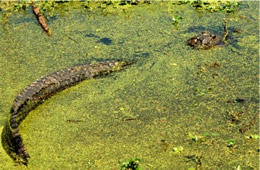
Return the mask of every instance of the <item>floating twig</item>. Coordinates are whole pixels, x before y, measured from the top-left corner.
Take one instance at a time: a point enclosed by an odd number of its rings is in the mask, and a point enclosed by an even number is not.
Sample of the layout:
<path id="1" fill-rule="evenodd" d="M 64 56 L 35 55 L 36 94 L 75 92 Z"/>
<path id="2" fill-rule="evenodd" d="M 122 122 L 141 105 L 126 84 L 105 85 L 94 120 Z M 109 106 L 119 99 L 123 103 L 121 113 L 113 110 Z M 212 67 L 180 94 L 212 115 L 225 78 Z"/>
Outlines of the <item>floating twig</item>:
<path id="1" fill-rule="evenodd" d="M 50 36 L 51 34 L 51 30 L 48 26 L 46 22 L 46 19 L 40 11 L 40 7 L 36 6 L 32 1 L 32 5 L 33 11 L 36 16 L 38 21 L 46 33 Z"/>
<path id="2" fill-rule="evenodd" d="M 225 18 L 223 19 L 224 23 L 224 33 L 222 41 L 226 44 L 227 44 L 227 36 L 229 35 L 227 23 Z"/>

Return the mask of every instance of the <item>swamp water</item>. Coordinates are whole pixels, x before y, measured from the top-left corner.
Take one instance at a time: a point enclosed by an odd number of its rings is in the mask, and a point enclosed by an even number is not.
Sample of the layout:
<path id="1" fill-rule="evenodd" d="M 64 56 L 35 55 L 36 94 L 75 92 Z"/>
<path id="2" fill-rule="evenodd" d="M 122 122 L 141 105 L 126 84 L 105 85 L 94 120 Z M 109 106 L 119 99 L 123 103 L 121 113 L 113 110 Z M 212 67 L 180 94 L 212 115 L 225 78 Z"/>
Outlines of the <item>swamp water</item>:
<path id="1" fill-rule="evenodd" d="M 0 130 L 2 130 L 16 95 L 29 84 L 37 79 L 54 71 L 80 64 L 111 60 L 137 60 L 137 63 L 120 72 L 96 79 L 88 80 L 61 92 L 49 99 L 30 113 L 20 126 L 22 136 L 27 150 L 31 157 L 28 165 L 29 169 L 119 169 L 125 160 L 140 158 L 140 169 L 186 169 L 190 168 L 213 169 L 257 169 L 259 156 L 259 139 L 254 139 L 259 133 L 258 99 L 259 61 L 259 43 L 258 2 L 245 2 L 244 7 L 232 14 L 220 13 L 200 12 L 187 5 L 175 6 L 168 2 L 163 2 L 118 8 L 102 8 L 94 10 L 83 8 L 75 2 L 70 4 L 71 10 L 57 13 L 48 17 L 48 24 L 52 31 L 52 36 L 48 37 L 41 28 L 32 12 L 30 7 L 24 11 L 12 14 L 7 20 L 2 17 L 0 28 L 1 37 L 0 42 L 0 112 Z M 204 30 L 218 34 L 223 34 L 223 18 L 227 18 L 230 35 L 227 46 L 205 50 L 195 50 L 185 44 L 188 39 Z M 0 164 L 2 169 L 28 169 L 22 165 L 15 165 L 1 146 L 0 151 Z M 183 17 L 177 25 L 173 25 L 172 18 L 177 14 Z M 239 132 L 244 129 L 244 133 Z"/>

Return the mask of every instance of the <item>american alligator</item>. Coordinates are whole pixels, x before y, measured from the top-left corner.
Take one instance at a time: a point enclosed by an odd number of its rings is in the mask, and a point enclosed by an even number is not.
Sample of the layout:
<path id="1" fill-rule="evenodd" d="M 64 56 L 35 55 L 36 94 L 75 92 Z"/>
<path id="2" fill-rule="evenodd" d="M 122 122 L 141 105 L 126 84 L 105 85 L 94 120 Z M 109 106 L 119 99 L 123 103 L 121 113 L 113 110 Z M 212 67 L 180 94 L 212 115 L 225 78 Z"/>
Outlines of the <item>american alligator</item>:
<path id="1" fill-rule="evenodd" d="M 42 104 L 45 100 L 52 96 L 56 93 L 74 85 L 84 80 L 94 78 L 98 76 L 106 75 L 112 72 L 122 70 L 126 66 L 132 64 L 132 62 L 118 61 L 112 61 L 108 62 L 102 62 L 94 64 L 76 66 L 68 69 L 64 69 L 50 74 L 37 80 L 25 88 L 22 92 L 18 94 L 14 102 L 10 112 L 11 113 L 10 118 L 7 122 L 3 130 L 2 136 L 2 140 L 3 146 L 8 154 L 16 161 L 23 164 L 27 165 L 28 163 L 29 154 L 26 151 L 22 137 L 19 131 L 19 126 L 31 110 L 35 109 L 38 105 Z"/>
<path id="2" fill-rule="evenodd" d="M 205 32 L 200 33 L 200 34 L 193 37 L 187 41 L 187 45 L 188 45 L 194 48 L 201 49 L 208 49 L 212 47 L 220 44 L 222 39 L 222 38 L 217 35 L 209 33 L 210 32 L 203 31 Z"/>
<path id="3" fill-rule="evenodd" d="M 223 46 L 223 44 L 227 44 L 226 39 L 229 34 L 226 20 L 224 19 L 223 18 L 224 22 L 224 32 L 223 36 L 221 36 L 204 31 L 197 35 L 189 39 L 188 38 L 187 44 L 195 49 L 209 49 L 216 46 Z"/>

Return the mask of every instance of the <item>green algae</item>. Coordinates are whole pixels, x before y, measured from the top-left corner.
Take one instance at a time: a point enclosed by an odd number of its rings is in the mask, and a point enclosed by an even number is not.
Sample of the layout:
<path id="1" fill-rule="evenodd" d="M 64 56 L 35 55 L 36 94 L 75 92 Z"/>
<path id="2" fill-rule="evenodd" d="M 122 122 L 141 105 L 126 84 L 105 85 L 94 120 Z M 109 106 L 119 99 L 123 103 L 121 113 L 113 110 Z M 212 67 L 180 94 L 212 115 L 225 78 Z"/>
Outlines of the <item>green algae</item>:
<path id="1" fill-rule="evenodd" d="M 86 81 L 54 96 L 29 114 L 21 126 L 21 132 L 27 149 L 31 156 L 28 167 L 34 169 L 119 169 L 124 161 L 133 158 L 141 158 L 140 169 L 186 169 L 194 167 L 205 169 L 230 169 L 238 167 L 245 169 L 256 169 L 258 165 L 258 139 L 247 140 L 246 136 L 253 134 L 258 134 L 259 117 L 256 117 L 256 124 L 243 134 L 238 131 L 256 116 L 258 109 L 258 56 L 259 28 L 257 18 L 258 3 L 247 2 L 249 7 L 241 10 L 234 14 L 227 15 L 222 13 L 198 13 L 187 5 L 177 9 L 170 3 L 162 3 L 144 4 L 129 8 L 124 12 L 118 12 L 116 16 L 109 12 L 104 14 L 104 9 L 87 11 L 75 7 L 69 15 L 59 16 L 49 20 L 49 25 L 54 32 L 53 37 L 47 37 L 38 24 L 30 10 L 26 14 L 18 13 L 11 16 L 9 22 L 1 24 L 0 31 L 4 33 L 0 43 L 0 70 L 2 75 L 0 83 L 1 97 L 1 127 L 8 116 L 9 110 L 15 97 L 24 87 L 43 75 L 72 65 L 95 61 L 117 59 L 138 59 L 137 63 L 124 71 L 101 79 Z M 204 30 L 219 34 L 223 33 L 222 21 L 226 16 L 230 30 L 238 28 L 243 31 L 239 34 L 233 33 L 228 39 L 228 46 L 207 51 L 194 50 L 185 45 L 187 39 Z M 9 169 L 15 167 L 1 147 L 0 162 L 4 169 Z M 181 13 L 184 17 L 178 25 L 178 31 L 173 27 L 171 18 L 177 12 Z M 201 71 L 201 67 L 208 63 L 219 63 L 221 67 L 211 68 Z M 244 111 L 238 122 L 233 122 L 229 115 L 238 113 Z M 99 42 L 103 38 L 108 38 L 112 40 L 110 46 Z M 246 101 L 242 103 L 229 102 L 241 97 Z M 231 139 L 235 141 L 235 147 L 226 147 Z M 189 133 L 199 138 L 197 142 L 191 139 Z M 175 153 L 174 148 L 183 147 L 181 152 Z M 247 16 L 243 20 L 240 16 Z"/>
<path id="2" fill-rule="evenodd" d="M 218 12 L 225 12 L 229 13 L 234 12 L 239 9 L 241 2 L 240 0 L 223 0 L 219 1 L 203 0 L 179 0 L 172 3 L 179 5 L 184 4 L 189 4 L 194 8 L 198 10 L 203 11 Z"/>

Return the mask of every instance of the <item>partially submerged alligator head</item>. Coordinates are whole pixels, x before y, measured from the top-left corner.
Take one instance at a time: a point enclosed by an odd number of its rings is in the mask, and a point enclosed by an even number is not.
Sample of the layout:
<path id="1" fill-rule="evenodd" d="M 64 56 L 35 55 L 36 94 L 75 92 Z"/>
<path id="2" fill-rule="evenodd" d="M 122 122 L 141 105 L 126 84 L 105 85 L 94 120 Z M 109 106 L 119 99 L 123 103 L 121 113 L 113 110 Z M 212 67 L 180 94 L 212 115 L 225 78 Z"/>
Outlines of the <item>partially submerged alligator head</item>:
<path id="1" fill-rule="evenodd" d="M 197 35 L 191 38 L 187 41 L 187 45 L 188 45 L 196 49 L 207 49 L 211 48 L 215 46 L 223 46 L 224 43 L 226 43 L 226 37 L 228 36 L 228 32 L 227 25 L 225 19 L 224 20 L 224 32 L 223 36 L 220 36 L 210 33 L 206 31 L 204 31 Z"/>

